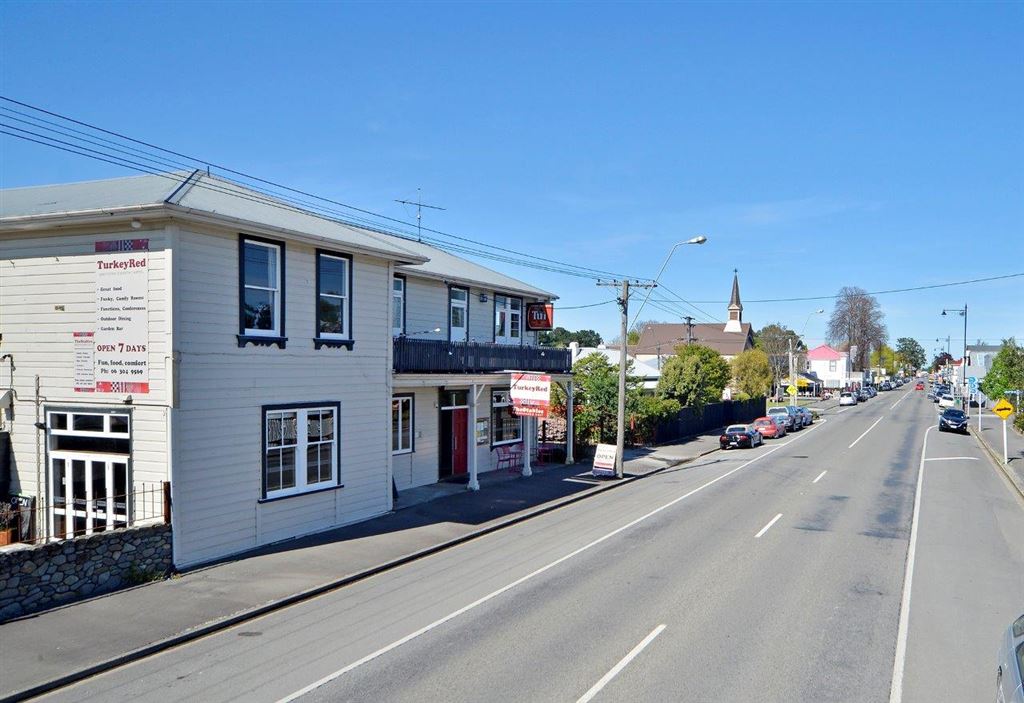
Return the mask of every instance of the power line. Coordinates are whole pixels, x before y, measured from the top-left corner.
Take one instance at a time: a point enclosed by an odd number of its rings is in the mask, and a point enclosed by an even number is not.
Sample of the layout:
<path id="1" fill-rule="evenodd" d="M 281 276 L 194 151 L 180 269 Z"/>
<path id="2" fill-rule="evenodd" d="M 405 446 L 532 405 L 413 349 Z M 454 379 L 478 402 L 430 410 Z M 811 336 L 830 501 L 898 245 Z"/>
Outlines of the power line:
<path id="1" fill-rule="evenodd" d="M 168 149 L 110 130 L 4 96 L 0 95 L 0 99 L 107 135 L 197 163 L 205 165 L 208 172 L 211 167 L 260 183 L 376 218 L 411 228 L 411 223 L 335 200 L 297 189 L 202 159 Z M 486 252 L 475 251 L 463 245 L 461 252 L 527 267 L 586 278 L 596 278 L 595 274 L 626 277 L 620 274 L 575 264 L 569 264 L 482 242 L 439 230 L 423 228 L 426 232 L 513 255 L 524 259 L 499 259 Z M 140 168 L 144 164 L 121 157 L 112 157 L 129 163 L 117 164 L 105 158 L 99 160 L 152 174 L 153 162 L 165 168 L 168 164 L 178 167 L 192 168 L 191 166 L 128 147 L 133 154 L 117 147 L 124 146 L 105 138 L 97 137 L 101 141 L 111 146 L 103 146 L 95 141 L 78 137 L 74 137 L 70 134 L 36 124 L 31 125 L 75 139 L 80 139 L 95 146 L 99 146 L 151 162 L 144 168 Z M 99 154 L 96 150 L 67 142 L 10 125 L 3 125 L 9 128 L 27 132 L 38 137 Z M 370 225 L 385 234 L 399 236 L 412 240 L 411 233 L 390 231 L 378 224 L 374 223 Z M 7 108 L 0 108 L 53 126 L 64 128 L 62 125 Z M 443 249 L 454 249 L 453 245 L 447 243 L 441 244 L 434 238 L 435 245 Z M 307 201 L 299 201 L 306 207 L 328 210 L 320 205 L 314 205 Z M 358 219 L 347 213 L 341 221 L 345 224 L 356 224 L 345 220 Z M 271 194 L 283 200 L 291 199 L 298 201 L 294 196 L 285 196 L 278 194 Z M 79 130 L 66 128 L 76 134 L 94 136 Z M 250 189 L 260 191 L 260 189 L 250 184 L 242 184 Z M 55 146 L 31 139 L 25 139 L 48 146 Z M 6 131 L 8 135 L 24 139 L 26 138 Z M 547 267 L 534 265 L 537 261 L 545 263 Z M 102 156 L 111 157 L 112 155 L 103 153 Z M 79 153 L 80 156 L 94 157 Z M 570 270 L 580 272 L 570 274 Z M 22 123 L 26 121 L 14 118 Z"/>

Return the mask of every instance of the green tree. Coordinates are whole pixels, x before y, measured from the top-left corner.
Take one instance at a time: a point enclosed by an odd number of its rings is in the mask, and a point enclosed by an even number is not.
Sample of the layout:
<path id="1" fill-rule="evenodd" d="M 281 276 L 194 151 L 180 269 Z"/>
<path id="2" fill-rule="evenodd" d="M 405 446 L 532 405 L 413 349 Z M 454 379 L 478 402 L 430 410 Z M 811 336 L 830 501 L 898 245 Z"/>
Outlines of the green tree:
<path id="1" fill-rule="evenodd" d="M 930 372 L 934 373 L 947 364 L 953 361 L 953 357 L 947 352 L 943 352 L 934 358 L 929 368 Z"/>
<path id="2" fill-rule="evenodd" d="M 550 331 L 545 331 L 541 332 L 539 341 L 541 346 L 564 348 L 574 341 L 578 343 L 581 347 L 596 347 L 603 343 L 600 334 L 593 330 L 579 330 L 574 332 L 562 327 L 557 327 Z"/>
<path id="3" fill-rule="evenodd" d="M 794 362 L 800 368 L 798 356 L 806 351 L 806 347 L 795 331 L 785 327 L 780 323 L 773 323 L 765 326 L 755 334 L 755 347 L 763 351 L 767 356 L 772 374 L 773 381 L 777 384 L 783 381 L 789 372 L 789 358 L 790 340 L 795 355 Z"/>
<path id="4" fill-rule="evenodd" d="M 915 369 L 921 369 L 925 367 L 927 360 L 926 352 L 920 343 L 914 339 L 905 337 L 897 338 L 896 347 L 896 352 L 908 368 Z"/>
<path id="5" fill-rule="evenodd" d="M 1024 389 L 1024 348 L 1017 344 L 1014 337 L 1003 341 L 1001 349 L 994 358 L 991 367 L 980 384 L 980 388 L 988 398 L 996 400 L 1004 397 L 1006 391 Z"/>
<path id="6" fill-rule="evenodd" d="M 767 395 L 772 387 L 773 375 L 768 356 L 762 349 L 750 349 L 739 354 L 731 361 L 731 367 L 733 379 L 736 390 L 746 398 L 763 397 Z"/>
<path id="7" fill-rule="evenodd" d="M 677 400 L 684 406 L 692 407 L 701 413 L 706 404 L 720 401 L 723 390 L 729 382 L 731 375 L 730 367 L 718 352 L 706 346 L 692 344 L 677 347 L 676 354 L 664 363 L 658 385 L 658 395 L 664 398 L 671 398 Z"/>
<path id="8" fill-rule="evenodd" d="M 870 363 L 872 367 L 877 367 L 884 368 L 891 374 L 901 367 L 904 363 L 897 351 L 885 344 L 883 344 L 870 354 Z"/>

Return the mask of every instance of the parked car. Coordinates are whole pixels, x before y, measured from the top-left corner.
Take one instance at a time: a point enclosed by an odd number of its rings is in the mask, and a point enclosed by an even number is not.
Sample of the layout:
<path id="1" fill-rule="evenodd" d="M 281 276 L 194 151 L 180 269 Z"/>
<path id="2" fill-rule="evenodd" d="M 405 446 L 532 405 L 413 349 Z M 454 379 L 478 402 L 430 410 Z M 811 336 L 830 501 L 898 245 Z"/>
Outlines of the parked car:
<path id="1" fill-rule="evenodd" d="M 761 417 L 754 420 L 752 424 L 755 429 L 765 438 L 779 438 L 785 435 L 785 428 L 781 420 L 776 420 L 769 417 Z"/>
<path id="2" fill-rule="evenodd" d="M 775 415 L 777 416 L 770 416 L 768 417 L 779 427 L 781 434 L 778 436 L 783 437 L 788 433 L 786 427 L 785 419 L 781 416 Z"/>
<path id="3" fill-rule="evenodd" d="M 938 401 L 939 408 L 954 408 L 955 402 L 953 396 L 947 393 L 941 396 Z"/>
<path id="4" fill-rule="evenodd" d="M 924 390 L 924 385 L 921 381 L 917 382 L 914 389 L 918 391 Z"/>
<path id="5" fill-rule="evenodd" d="M 956 408 L 948 407 L 941 413 L 939 420 L 939 431 L 950 431 L 968 433 L 968 419 L 964 412 Z"/>
<path id="6" fill-rule="evenodd" d="M 883 381 L 879 386 L 879 390 L 884 392 L 885 391 L 890 391 L 893 389 L 893 385 L 887 381 Z"/>
<path id="7" fill-rule="evenodd" d="M 996 685 L 997 689 L 997 703 L 1024 703 L 1024 640 L 1024 615 L 1022 615 L 1006 630 L 999 648 Z"/>
<path id="8" fill-rule="evenodd" d="M 798 430 L 810 424 L 808 421 L 808 417 L 804 413 L 802 407 L 790 405 L 792 406 L 786 406 L 787 411 L 794 415 Z"/>
<path id="9" fill-rule="evenodd" d="M 812 412 L 807 408 L 803 407 L 796 408 L 803 417 L 804 425 L 807 426 L 812 425 L 814 421 L 814 416 Z"/>
<path id="10" fill-rule="evenodd" d="M 856 396 L 851 392 L 844 392 L 840 394 L 839 403 L 840 406 L 852 406 L 856 405 L 858 401 Z"/>
<path id="11" fill-rule="evenodd" d="M 867 390 L 871 397 L 876 397 L 878 392 L 875 386 L 866 386 L 866 390 Z"/>
<path id="12" fill-rule="evenodd" d="M 786 407 L 773 407 L 768 409 L 767 416 L 772 418 L 779 417 L 785 424 L 785 429 L 788 431 L 794 431 L 799 428 L 796 425 L 796 419 L 794 415 L 790 413 Z"/>
<path id="13" fill-rule="evenodd" d="M 862 402 L 866 402 L 872 396 L 866 388 L 862 388 L 858 393 L 858 401 Z"/>
<path id="14" fill-rule="evenodd" d="M 752 425 L 730 425 L 720 437 L 720 447 L 724 450 L 734 446 L 738 448 L 745 447 L 751 448 L 763 443 L 763 437 Z"/>

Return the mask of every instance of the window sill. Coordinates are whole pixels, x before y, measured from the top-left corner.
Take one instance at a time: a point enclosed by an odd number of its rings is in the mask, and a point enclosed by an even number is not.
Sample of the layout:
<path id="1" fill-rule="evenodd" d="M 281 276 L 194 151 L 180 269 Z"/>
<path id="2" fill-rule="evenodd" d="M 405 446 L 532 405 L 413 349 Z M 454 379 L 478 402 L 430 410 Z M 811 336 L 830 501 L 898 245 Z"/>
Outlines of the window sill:
<path id="1" fill-rule="evenodd" d="M 260 498 L 256 501 L 259 504 L 269 503 L 288 499 L 295 498 L 333 491 L 339 490 L 344 488 L 344 484 L 340 484 L 311 490 L 284 495 Z"/>
<path id="2" fill-rule="evenodd" d="M 524 442 L 522 438 L 517 438 L 519 439 L 501 441 L 499 442 L 494 442 L 491 446 L 492 448 L 496 447 L 520 443 Z"/>
<path id="3" fill-rule="evenodd" d="M 410 449 L 402 450 L 392 451 L 392 456 L 396 456 L 409 455 L 414 453 L 414 450 Z"/>
<path id="4" fill-rule="evenodd" d="M 236 335 L 239 349 L 250 343 L 256 346 L 277 346 L 281 349 L 285 349 L 288 337 L 238 334 Z"/>
<path id="5" fill-rule="evenodd" d="M 351 351 L 354 346 L 354 340 L 350 340 L 322 338 L 314 338 L 314 348 L 319 349 L 323 347 L 336 348 L 344 348 Z"/>

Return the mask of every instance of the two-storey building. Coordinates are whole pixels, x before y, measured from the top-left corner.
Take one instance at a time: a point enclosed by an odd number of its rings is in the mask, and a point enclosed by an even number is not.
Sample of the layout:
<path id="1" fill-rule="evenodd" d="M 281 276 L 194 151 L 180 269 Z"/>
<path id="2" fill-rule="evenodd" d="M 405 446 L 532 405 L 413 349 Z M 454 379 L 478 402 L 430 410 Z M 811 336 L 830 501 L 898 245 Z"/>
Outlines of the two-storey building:
<path id="1" fill-rule="evenodd" d="M 425 244 L 325 218 L 220 177 L 188 172 L 0 191 L 0 398 L 8 399 L 1 418 L 11 446 L 0 462 L 11 493 L 35 501 L 33 533 L 39 539 L 57 539 L 139 523 L 160 513 L 158 487 L 169 481 L 176 565 L 198 564 L 280 540 L 363 520 L 393 509 L 393 491 L 462 475 L 476 488 L 475 474 L 495 468 L 495 446 L 530 440 L 534 425 L 514 415 L 508 402 L 510 370 L 551 372 L 566 382 L 570 364 L 567 350 L 539 349 L 523 318 L 526 304 L 554 300 L 554 295 Z"/>

